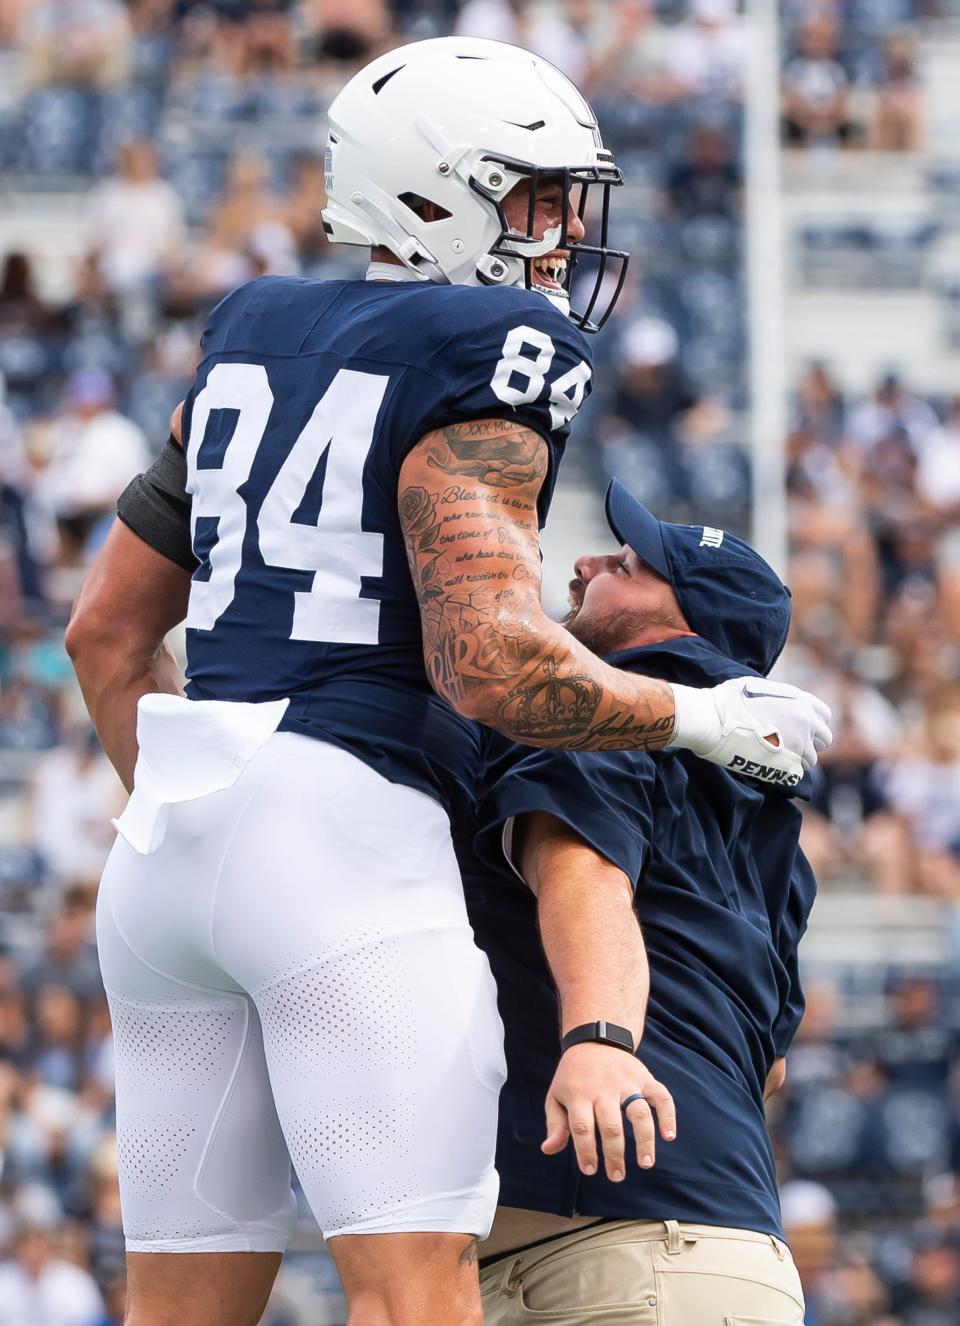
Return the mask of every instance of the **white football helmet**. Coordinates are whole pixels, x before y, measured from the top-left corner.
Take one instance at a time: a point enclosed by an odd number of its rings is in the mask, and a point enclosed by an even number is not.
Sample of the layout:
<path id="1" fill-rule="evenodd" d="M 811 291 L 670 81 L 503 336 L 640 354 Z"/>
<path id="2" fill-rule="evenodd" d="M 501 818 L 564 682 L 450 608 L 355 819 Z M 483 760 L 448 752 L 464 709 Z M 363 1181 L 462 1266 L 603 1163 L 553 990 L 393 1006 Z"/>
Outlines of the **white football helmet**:
<path id="1" fill-rule="evenodd" d="M 554 65 L 530 52 L 501 42 L 454 37 L 410 43 L 376 59 L 348 82 L 329 108 L 329 140 L 325 154 L 328 203 L 322 219 L 331 242 L 386 247 L 420 279 L 465 285 L 515 285 L 540 290 L 588 331 L 598 330 L 612 310 L 623 284 L 628 255 L 608 247 L 609 189 L 622 183 L 622 174 L 603 145 L 593 111 L 575 87 Z M 537 188 L 557 179 L 563 188 L 563 221 L 538 240 L 532 234 Z M 580 186 L 577 210 L 583 220 L 590 192 L 601 191 L 596 245 L 571 241 L 567 236 L 570 201 L 573 186 Z M 509 228 L 501 201 L 520 182 L 526 182 L 530 199 L 526 232 Z M 532 281 L 532 262 L 556 249 L 569 251 L 565 274 L 560 267 L 555 291 Z M 568 307 L 577 260 L 588 254 L 594 280 L 591 298 L 581 314 Z M 595 311 L 611 261 L 620 264 L 599 315 Z M 439 219 L 426 220 L 420 213 L 424 200 L 433 203 Z"/>

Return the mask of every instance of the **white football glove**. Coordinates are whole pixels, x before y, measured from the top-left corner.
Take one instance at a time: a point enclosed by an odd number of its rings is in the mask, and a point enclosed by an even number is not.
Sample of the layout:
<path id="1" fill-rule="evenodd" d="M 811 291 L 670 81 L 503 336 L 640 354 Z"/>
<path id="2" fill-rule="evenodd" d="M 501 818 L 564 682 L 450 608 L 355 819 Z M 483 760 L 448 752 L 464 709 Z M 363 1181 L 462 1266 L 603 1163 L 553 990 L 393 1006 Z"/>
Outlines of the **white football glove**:
<path id="1" fill-rule="evenodd" d="M 804 773 L 817 763 L 818 754 L 832 743 L 829 707 L 813 695 L 788 684 L 773 682 L 762 677 L 735 678 L 712 688 L 702 689 L 673 685 L 676 708 L 676 729 L 671 745 L 689 749 L 701 757 L 736 773 L 791 788 L 800 783 Z M 779 745 L 767 739 L 776 735 Z"/>

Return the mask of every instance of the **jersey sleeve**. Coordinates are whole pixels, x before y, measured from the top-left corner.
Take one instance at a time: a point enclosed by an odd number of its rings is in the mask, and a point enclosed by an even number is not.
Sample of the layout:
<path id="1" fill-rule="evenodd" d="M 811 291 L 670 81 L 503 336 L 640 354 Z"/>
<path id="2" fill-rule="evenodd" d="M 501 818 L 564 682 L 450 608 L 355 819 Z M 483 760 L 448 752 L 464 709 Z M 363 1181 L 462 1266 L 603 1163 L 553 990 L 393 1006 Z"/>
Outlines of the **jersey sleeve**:
<path id="1" fill-rule="evenodd" d="M 593 372 L 591 354 L 583 333 L 538 293 L 522 290 L 492 290 L 462 287 L 445 290 L 436 302 L 436 324 L 429 335 L 429 388 L 416 404 L 417 423 L 398 442 L 393 461 L 399 469 L 406 455 L 428 432 L 477 419 L 508 419 L 535 432 L 546 441 L 549 467 L 538 498 L 539 524 L 545 522 L 570 426 L 591 388 Z M 478 440 L 478 458 L 480 449 L 490 444 Z"/>
<path id="2" fill-rule="evenodd" d="M 439 328 L 443 338 L 436 351 L 434 369 L 442 376 L 443 388 L 431 427 L 486 417 L 511 418 L 541 434 L 546 440 L 563 444 L 572 422 L 591 388 L 593 373 L 592 356 L 585 337 L 576 326 L 534 291 L 461 291 L 469 297 L 455 303 L 457 315 Z"/>
<path id="3" fill-rule="evenodd" d="M 504 832 L 519 815 L 541 811 L 552 814 L 584 839 L 596 852 L 621 870 L 636 888 L 649 853 L 652 824 L 650 793 L 654 776 L 653 762 L 638 752 L 617 752 L 616 759 L 602 753 L 571 753 L 560 751 L 524 752 L 519 746 L 513 764 L 502 763 L 499 774 L 479 804 L 476 847 L 481 860 L 493 869 L 513 868 L 503 849 Z"/>

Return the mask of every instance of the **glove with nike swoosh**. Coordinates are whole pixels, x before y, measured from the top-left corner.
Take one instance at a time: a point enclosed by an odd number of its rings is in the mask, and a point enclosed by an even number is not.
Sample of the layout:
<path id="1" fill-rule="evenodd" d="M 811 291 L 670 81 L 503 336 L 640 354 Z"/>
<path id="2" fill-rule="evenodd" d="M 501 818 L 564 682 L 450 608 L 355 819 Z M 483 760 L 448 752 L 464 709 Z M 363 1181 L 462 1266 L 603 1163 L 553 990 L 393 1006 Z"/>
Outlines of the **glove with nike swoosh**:
<path id="1" fill-rule="evenodd" d="M 671 745 L 689 749 L 702 758 L 737 773 L 770 783 L 793 788 L 816 763 L 819 753 L 831 744 L 830 709 L 816 696 L 790 685 L 756 677 L 735 678 L 712 688 L 699 689 L 673 684 L 676 709 L 676 725 Z"/>

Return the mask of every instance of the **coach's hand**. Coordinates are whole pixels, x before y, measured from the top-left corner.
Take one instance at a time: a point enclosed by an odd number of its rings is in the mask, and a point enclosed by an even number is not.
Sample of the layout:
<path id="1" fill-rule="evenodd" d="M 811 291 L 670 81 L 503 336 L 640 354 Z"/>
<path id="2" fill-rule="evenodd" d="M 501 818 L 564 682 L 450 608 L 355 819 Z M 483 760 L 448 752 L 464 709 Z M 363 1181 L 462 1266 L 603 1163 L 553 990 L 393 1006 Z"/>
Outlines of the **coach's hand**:
<path id="1" fill-rule="evenodd" d="M 611 1181 L 620 1182 L 626 1175 L 624 1114 L 632 1125 L 638 1165 L 649 1169 L 655 1162 L 655 1130 L 651 1108 L 656 1110 L 661 1137 L 668 1142 L 676 1137 L 676 1114 L 672 1095 L 638 1059 L 612 1046 L 590 1042 L 573 1046 L 562 1055 L 545 1101 L 547 1136 L 541 1147 L 546 1155 L 562 1151 L 572 1136 L 580 1170 L 587 1175 L 595 1174 L 598 1164 L 598 1134 L 601 1141 L 606 1175 Z M 633 1095 L 641 1095 L 623 1111 L 623 1103 Z"/>

